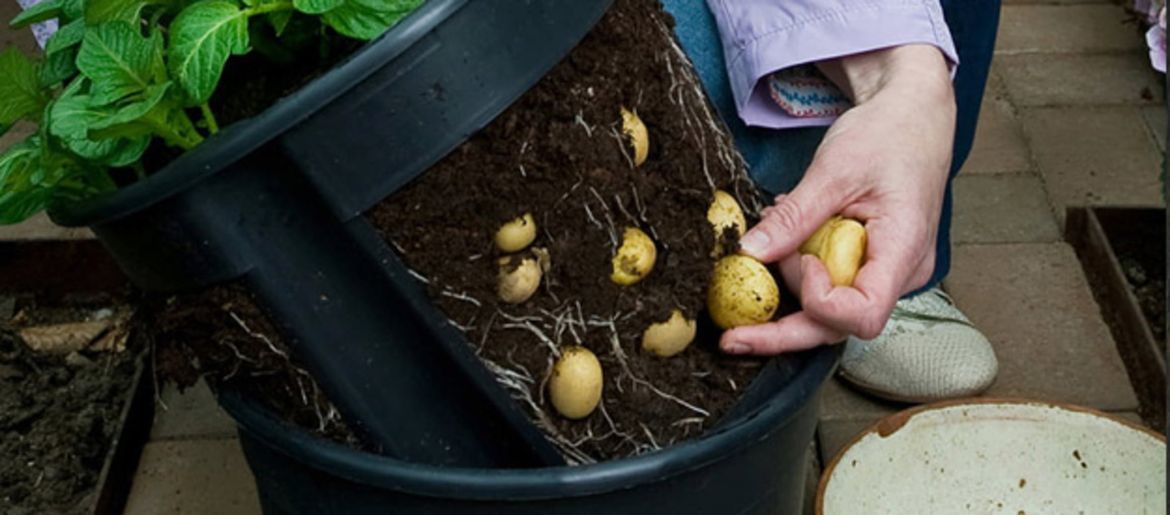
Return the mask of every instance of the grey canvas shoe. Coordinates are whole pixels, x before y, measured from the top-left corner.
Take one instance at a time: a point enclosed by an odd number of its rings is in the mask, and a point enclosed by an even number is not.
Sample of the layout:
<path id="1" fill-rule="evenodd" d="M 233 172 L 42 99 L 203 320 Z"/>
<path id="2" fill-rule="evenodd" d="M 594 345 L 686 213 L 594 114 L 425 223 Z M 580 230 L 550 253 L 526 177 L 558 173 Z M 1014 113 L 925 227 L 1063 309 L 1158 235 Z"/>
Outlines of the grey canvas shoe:
<path id="1" fill-rule="evenodd" d="M 913 297 L 899 300 L 882 333 L 872 341 L 850 337 L 847 341 L 840 369 L 843 378 L 863 390 L 876 396 L 901 402 L 919 403 L 975 395 L 987 389 L 997 376 L 998 364 L 990 343 L 955 306 L 952 300 L 940 288 L 936 287 Z"/>

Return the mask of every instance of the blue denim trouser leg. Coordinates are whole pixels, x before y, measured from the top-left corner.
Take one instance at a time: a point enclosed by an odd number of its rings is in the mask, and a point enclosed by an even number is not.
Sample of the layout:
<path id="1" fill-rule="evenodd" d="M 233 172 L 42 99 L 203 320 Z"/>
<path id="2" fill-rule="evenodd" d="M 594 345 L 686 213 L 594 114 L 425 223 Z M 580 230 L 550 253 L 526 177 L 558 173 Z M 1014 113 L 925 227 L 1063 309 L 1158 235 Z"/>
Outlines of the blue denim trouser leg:
<path id="1" fill-rule="evenodd" d="M 705 89 L 720 115 L 730 128 L 737 146 L 747 162 L 752 176 L 765 192 L 774 194 L 791 190 L 803 175 L 826 129 L 810 128 L 777 130 L 747 127 L 737 115 L 725 68 L 721 43 L 714 20 L 703 0 L 662 0 L 666 9 L 676 20 L 675 32 L 682 46 L 693 62 Z M 999 16 L 1000 0 L 942 0 L 941 4 L 959 56 L 960 64 L 954 82 L 957 110 L 957 122 L 950 175 L 952 180 L 969 154 L 993 51 Z M 950 225 L 952 213 L 952 188 L 949 180 L 939 223 L 935 268 L 932 278 L 924 289 L 935 285 L 945 277 L 950 268 Z"/>

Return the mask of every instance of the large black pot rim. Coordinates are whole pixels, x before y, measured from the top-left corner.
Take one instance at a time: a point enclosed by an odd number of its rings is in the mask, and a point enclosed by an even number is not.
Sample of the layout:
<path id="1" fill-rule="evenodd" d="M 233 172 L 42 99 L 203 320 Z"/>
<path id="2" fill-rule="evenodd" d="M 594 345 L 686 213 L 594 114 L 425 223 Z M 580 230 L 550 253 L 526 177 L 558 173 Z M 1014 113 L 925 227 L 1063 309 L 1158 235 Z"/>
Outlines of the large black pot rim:
<path id="1" fill-rule="evenodd" d="M 590 465 L 519 469 L 459 468 L 410 463 L 383 456 L 361 452 L 311 435 L 279 419 L 276 415 L 233 391 L 219 391 L 220 403 L 233 417 L 242 429 L 270 448 L 316 469 L 371 487 L 437 498 L 492 501 L 509 500 L 538 500 L 568 497 L 580 497 L 633 487 L 699 468 L 750 445 L 789 421 L 807 403 L 815 401 L 817 392 L 836 367 L 838 352 L 829 346 L 802 352 L 805 362 L 782 392 L 740 420 L 702 437 L 666 449 L 628 458 Z"/>
<path id="2" fill-rule="evenodd" d="M 429 0 L 378 38 L 370 42 L 333 68 L 303 88 L 281 99 L 260 114 L 227 127 L 164 167 L 160 172 L 108 195 L 70 205 L 56 206 L 48 212 L 54 223 L 69 227 L 96 225 L 141 211 L 185 190 L 209 176 L 217 173 L 283 133 L 344 93 L 409 48 L 436 25 L 466 4 L 469 0 Z"/>

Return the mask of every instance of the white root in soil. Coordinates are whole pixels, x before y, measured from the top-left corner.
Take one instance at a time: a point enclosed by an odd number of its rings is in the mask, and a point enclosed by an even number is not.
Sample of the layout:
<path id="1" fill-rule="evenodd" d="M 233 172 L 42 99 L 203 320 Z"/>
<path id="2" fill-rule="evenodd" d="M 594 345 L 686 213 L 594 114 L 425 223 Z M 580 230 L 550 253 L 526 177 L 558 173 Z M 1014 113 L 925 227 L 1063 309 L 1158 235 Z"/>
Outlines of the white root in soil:
<path id="1" fill-rule="evenodd" d="M 240 329 L 250 337 L 265 344 L 266 349 L 287 364 L 294 374 L 294 379 L 297 385 L 297 391 L 289 391 L 298 399 L 304 407 L 311 408 L 317 420 L 316 430 L 323 433 L 333 427 L 339 427 L 343 425 L 340 414 L 332 403 L 328 401 L 311 374 L 306 370 L 292 363 L 287 353 L 277 346 L 264 334 L 253 330 L 237 313 L 227 308 L 227 314 Z M 225 381 L 230 379 L 238 373 L 242 362 L 257 365 L 265 360 L 263 355 L 248 357 L 237 346 L 225 339 L 221 339 L 216 342 L 231 350 L 238 360 L 232 372 L 224 377 Z M 255 370 L 251 375 L 258 376 L 274 373 L 273 371 Z"/>
<path id="2" fill-rule="evenodd" d="M 449 322 L 475 341 L 476 352 L 501 386 L 526 408 L 535 424 L 542 430 L 570 464 L 585 464 L 597 461 L 587 450 L 589 445 L 617 438 L 621 443 L 619 447 L 627 456 L 643 453 L 674 444 L 678 438 L 665 440 L 650 427 L 641 423 L 635 428 L 620 428 L 607 409 L 604 395 L 598 409 L 601 417 L 592 416 L 565 432 L 559 431 L 544 397 L 547 380 L 561 348 L 582 343 L 593 332 L 603 331 L 611 344 L 596 354 L 604 361 L 619 365 L 611 384 L 621 393 L 628 388 L 643 389 L 682 408 L 688 415 L 670 424 L 683 429 L 683 439 L 699 433 L 710 421 L 711 413 L 696 404 L 671 393 L 666 385 L 656 385 L 632 372 L 618 329 L 618 323 L 638 314 L 634 312 L 600 314 L 583 312 L 580 301 L 571 297 L 561 300 L 553 293 L 554 285 L 545 282 L 544 289 L 558 304 L 558 308 L 533 310 L 524 306 L 497 305 L 489 299 L 479 299 L 410 270 L 411 275 L 439 291 L 440 295 L 471 304 L 479 311 L 490 310 L 483 324 Z M 726 174 L 732 185 L 731 190 L 747 213 L 757 216 L 762 206 L 759 191 L 748 176 L 746 164 L 735 149 L 725 125 L 716 116 L 688 59 L 663 21 L 656 18 L 654 24 L 669 48 L 659 56 L 670 80 L 668 98 L 684 121 L 688 143 L 700 149 L 700 164 L 709 192 L 713 195 L 717 188 L 714 174 Z M 564 201 L 578 202 L 589 224 L 605 234 L 613 251 L 619 246 L 618 229 L 614 222 L 615 211 L 633 224 L 646 227 L 657 241 L 662 242 L 646 215 L 646 208 L 636 187 L 632 184 L 629 196 L 613 194 L 613 209 L 595 188 L 589 187 L 588 194 L 578 195 L 577 191 L 585 181 L 583 176 L 556 201 L 550 211 L 556 212 Z M 513 330 L 531 334 L 549 352 L 544 371 L 531 371 L 510 359 L 508 363 L 499 363 L 486 358 L 483 350 L 494 341 L 505 341 Z M 635 168 L 624 138 L 614 123 L 605 130 L 589 124 L 579 112 L 573 121 L 591 138 L 595 135 L 612 137 L 630 168 Z M 527 175 L 522 162 L 517 163 L 520 175 Z M 521 159 L 529 143 L 526 138 L 521 147 Z M 714 156 L 708 154 L 708 143 L 716 149 Z M 554 236 L 545 230 L 545 235 L 551 243 Z"/>

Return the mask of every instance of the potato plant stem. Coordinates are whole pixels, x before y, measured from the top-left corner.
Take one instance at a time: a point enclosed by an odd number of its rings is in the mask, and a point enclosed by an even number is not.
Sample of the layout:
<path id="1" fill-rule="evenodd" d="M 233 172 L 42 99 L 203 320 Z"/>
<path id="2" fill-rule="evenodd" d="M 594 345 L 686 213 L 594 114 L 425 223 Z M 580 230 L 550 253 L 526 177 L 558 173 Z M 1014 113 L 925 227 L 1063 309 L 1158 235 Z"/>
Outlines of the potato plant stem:
<path id="1" fill-rule="evenodd" d="M 204 102 L 199 106 L 207 126 L 209 133 L 213 135 L 217 134 L 219 131 L 219 127 L 215 117 L 208 103 Z"/>
<path id="2" fill-rule="evenodd" d="M 139 161 L 132 164 L 132 168 L 134 171 L 138 180 L 145 180 L 147 176 L 145 168 L 143 164 Z"/>
<path id="3" fill-rule="evenodd" d="M 186 112 L 178 109 L 174 116 L 180 127 L 175 127 L 165 119 L 161 120 L 150 113 L 142 119 L 154 132 L 165 139 L 169 144 L 178 146 L 184 150 L 189 150 L 202 143 L 203 138 L 195 129 Z"/>

